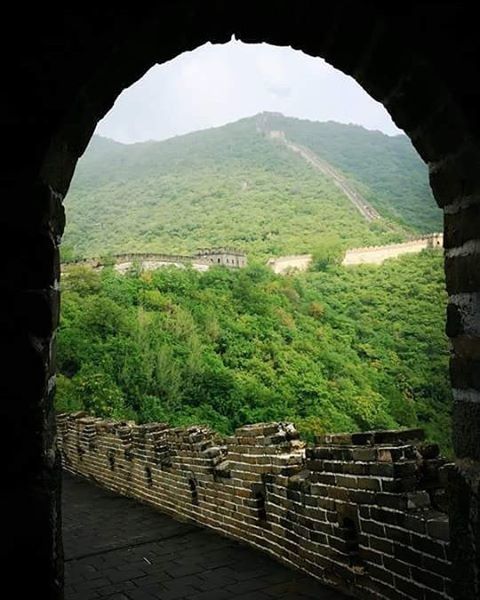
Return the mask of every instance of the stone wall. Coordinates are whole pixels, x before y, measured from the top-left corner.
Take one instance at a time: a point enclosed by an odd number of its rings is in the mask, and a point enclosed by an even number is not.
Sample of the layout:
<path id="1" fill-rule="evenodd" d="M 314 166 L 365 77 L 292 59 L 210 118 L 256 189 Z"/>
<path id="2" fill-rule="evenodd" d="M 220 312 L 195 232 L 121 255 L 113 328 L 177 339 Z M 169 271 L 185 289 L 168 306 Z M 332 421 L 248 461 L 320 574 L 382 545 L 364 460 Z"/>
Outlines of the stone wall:
<path id="1" fill-rule="evenodd" d="M 116 492 L 139 499 L 179 518 L 190 520 L 263 550 L 289 565 L 302 570 L 359 598 L 435 600 L 449 598 L 449 530 L 442 474 L 448 470 L 435 445 L 422 443 L 423 432 L 419 430 L 376 432 L 319 436 L 313 446 L 305 448 L 292 424 L 272 423 L 243 426 L 232 437 L 222 438 L 203 427 L 171 428 L 164 424 L 139 425 L 106 421 L 77 413 L 57 415 L 58 445 L 65 470 L 88 477 Z"/>
<path id="2" fill-rule="evenodd" d="M 247 266 L 247 258 L 246 254 L 235 249 L 229 248 L 215 248 L 200 250 L 195 254 L 195 260 L 199 259 L 204 261 L 208 264 L 221 265 L 231 268 L 241 268 Z"/>
<path id="3" fill-rule="evenodd" d="M 341 265 L 376 264 L 381 264 L 387 259 L 396 257 L 408 253 L 418 253 L 425 249 L 439 249 L 443 248 L 443 234 L 439 233 L 435 233 L 416 239 L 410 240 L 406 242 L 381 246 L 375 246 L 356 248 L 347 250 Z"/>
<path id="4" fill-rule="evenodd" d="M 346 250 L 345 255 L 342 261 L 342 265 L 375 264 L 381 264 L 387 259 L 397 257 L 406 253 L 418 253 L 425 249 L 439 249 L 443 248 L 443 233 L 433 233 L 423 237 L 396 244 L 389 244 L 381 246 L 372 246 L 348 249 Z M 313 259 L 313 255 L 309 254 L 299 255 L 281 256 L 276 258 L 272 258 L 267 261 L 267 265 L 277 274 L 289 273 L 292 270 L 305 271 L 308 269 Z"/>
<path id="5" fill-rule="evenodd" d="M 113 266 L 116 271 L 123 274 L 128 271 L 131 267 L 137 264 L 144 270 L 153 270 L 166 266 L 175 266 L 179 268 L 183 268 L 188 265 L 198 271 L 207 271 L 211 265 L 221 265 L 230 268 L 242 268 L 247 266 L 247 257 L 244 253 L 228 249 L 212 249 L 198 252 L 194 255 L 189 256 L 185 255 L 176 255 L 157 253 L 138 253 L 118 254 L 112 255 Z M 101 258 L 89 258 L 70 261 L 62 264 L 62 273 L 68 272 L 69 265 L 77 265 L 86 266 L 96 270 L 101 270 L 104 266 L 104 260 Z"/>
<path id="6" fill-rule="evenodd" d="M 282 274 L 287 273 L 293 270 L 302 271 L 306 271 L 312 262 L 313 256 L 309 253 L 304 255 L 297 255 L 283 256 L 276 258 L 272 258 L 268 260 L 267 265 L 277 274 Z"/>

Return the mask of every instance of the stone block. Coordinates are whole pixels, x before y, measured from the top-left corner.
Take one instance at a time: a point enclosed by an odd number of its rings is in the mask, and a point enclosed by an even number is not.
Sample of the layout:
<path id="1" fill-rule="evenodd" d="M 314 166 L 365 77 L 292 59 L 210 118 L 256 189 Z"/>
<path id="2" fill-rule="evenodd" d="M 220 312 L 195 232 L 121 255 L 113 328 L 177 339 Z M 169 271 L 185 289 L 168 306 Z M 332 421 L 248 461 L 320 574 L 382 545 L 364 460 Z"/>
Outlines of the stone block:
<path id="1" fill-rule="evenodd" d="M 385 444 L 400 443 L 422 441 L 425 437 L 424 429 L 416 428 L 414 429 L 403 429 L 395 430 L 375 431 L 373 434 L 375 444 Z"/>
<path id="2" fill-rule="evenodd" d="M 448 515 L 440 515 L 436 518 L 430 519 L 427 520 L 427 532 L 430 537 L 447 542 L 451 541 L 450 540 Z"/>
<path id="3" fill-rule="evenodd" d="M 431 503 L 429 494 L 425 491 L 420 490 L 415 492 L 410 492 L 406 494 L 407 504 L 407 510 L 413 510 L 422 509 L 430 507 Z"/>
<path id="4" fill-rule="evenodd" d="M 356 461 L 364 461 L 369 462 L 377 460 L 377 451 L 373 448 L 364 448 L 358 447 L 360 448 L 352 448 L 351 453 L 352 459 Z"/>
<path id="5" fill-rule="evenodd" d="M 328 434 L 316 435 L 314 439 L 316 445 L 352 445 L 352 433 L 338 433 L 336 434 Z"/>

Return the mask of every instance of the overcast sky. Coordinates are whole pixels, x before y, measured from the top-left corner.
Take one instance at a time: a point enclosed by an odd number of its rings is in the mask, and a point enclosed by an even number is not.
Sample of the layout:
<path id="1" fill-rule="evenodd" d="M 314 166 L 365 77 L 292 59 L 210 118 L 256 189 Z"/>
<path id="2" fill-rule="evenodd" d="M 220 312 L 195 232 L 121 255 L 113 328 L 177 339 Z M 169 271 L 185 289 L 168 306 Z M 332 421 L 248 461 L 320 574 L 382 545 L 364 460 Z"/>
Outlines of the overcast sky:
<path id="1" fill-rule="evenodd" d="M 288 116 L 320 121 L 332 120 L 344 123 L 354 123 L 392 135 L 400 133 L 383 106 L 375 101 L 350 77 L 335 69 L 321 59 L 311 57 L 299 51 L 265 44 L 246 44 L 233 39 L 229 44 L 219 45 L 206 44 L 171 61 L 154 67 L 139 81 L 121 94 L 112 109 L 96 128 L 98 134 L 126 143 L 155 139 L 159 140 L 201 129 L 217 126 L 265 111 L 276 111 Z"/>

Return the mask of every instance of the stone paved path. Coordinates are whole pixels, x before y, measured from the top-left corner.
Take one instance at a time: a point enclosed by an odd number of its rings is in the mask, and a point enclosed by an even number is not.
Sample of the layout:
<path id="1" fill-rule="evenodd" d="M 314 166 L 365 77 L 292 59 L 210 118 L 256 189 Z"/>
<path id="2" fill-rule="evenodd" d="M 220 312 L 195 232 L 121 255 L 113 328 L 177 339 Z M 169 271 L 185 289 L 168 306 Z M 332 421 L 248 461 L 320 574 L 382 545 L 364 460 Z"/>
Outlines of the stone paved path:
<path id="1" fill-rule="evenodd" d="M 276 600 L 346 600 L 344 596 L 320 585 L 315 580 L 287 568 L 262 553 L 198 527 L 180 522 L 135 501 L 115 495 L 78 478 L 65 474 L 63 493 L 63 529 L 65 554 L 66 600 L 94 600 L 99 599 L 120 600 Z"/>

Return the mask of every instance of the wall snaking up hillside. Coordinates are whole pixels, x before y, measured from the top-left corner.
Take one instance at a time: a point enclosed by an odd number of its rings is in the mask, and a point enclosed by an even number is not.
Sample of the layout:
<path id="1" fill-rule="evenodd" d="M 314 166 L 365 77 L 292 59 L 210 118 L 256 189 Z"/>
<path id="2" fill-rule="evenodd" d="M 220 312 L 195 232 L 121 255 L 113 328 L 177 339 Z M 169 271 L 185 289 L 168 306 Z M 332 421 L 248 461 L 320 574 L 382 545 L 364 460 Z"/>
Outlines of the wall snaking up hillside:
<path id="1" fill-rule="evenodd" d="M 409 599 L 449 599 L 448 518 L 444 512 L 445 496 L 442 473 L 447 469 L 436 445 L 418 443 L 424 433 L 420 430 L 391 431 L 319 436 L 314 447 L 305 448 L 292 423 L 265 423 L 240 427 L 234 436 L 223 439 L 204 427 L 173 428 L 157 423 L 142 425 L 107 421 L 80 413 L 57 416 L 58 444 L 65 470 L 88 477 L 111 490 L 146 502 L 176 517 L 193 521 L 268 552 L 278 559 L 360 598 Z"/>

